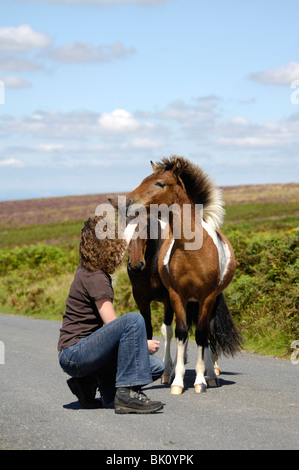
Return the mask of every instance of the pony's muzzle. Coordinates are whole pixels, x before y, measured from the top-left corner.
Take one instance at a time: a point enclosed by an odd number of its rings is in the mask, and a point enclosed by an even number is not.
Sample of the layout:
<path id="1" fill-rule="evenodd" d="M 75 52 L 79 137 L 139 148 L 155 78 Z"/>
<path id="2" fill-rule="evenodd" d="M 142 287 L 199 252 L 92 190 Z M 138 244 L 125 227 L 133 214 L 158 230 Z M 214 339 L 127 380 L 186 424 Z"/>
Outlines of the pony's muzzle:
<path id="1" fill-rule="evenodd" d="M 140 261 L 138 265 L 135 265 L 129 262 L 128 263 L 128 269 L 133 273 L 138 273 L 142 272 L 145 268 L 145 263 L 142 261 Z"/>

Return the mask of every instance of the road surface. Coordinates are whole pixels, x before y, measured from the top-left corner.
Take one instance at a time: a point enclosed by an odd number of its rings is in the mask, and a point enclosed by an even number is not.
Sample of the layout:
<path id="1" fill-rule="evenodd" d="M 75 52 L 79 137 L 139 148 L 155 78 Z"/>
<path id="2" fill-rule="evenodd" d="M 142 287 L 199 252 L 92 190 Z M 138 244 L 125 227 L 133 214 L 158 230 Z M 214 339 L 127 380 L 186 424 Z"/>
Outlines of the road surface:
<path id="1" fill-rule="evenodd" d="M 189 347 L 185 392 L 180 396 L 172 396 L 169 389 L 158 382 L 146 387 L 145 391 L 151 399 L 162 401 L 165 405 L 162 412 L 151 415 L 116 415 L 113 409 L 82 410 L 66 384 L 67 377 L 59 367 L 56 348 L 61 322 L 31 319 L 19 316 L 0 315 L 0 341 L 5 350 L 4 364 L 0 364 L 0 449 L 99 449 L 112 451 L 123 450 L 157 450 L 165 452 L 210 449 L 299 449 L 299 414 L 298 405 L 299 365 L 292 364 L 290 360 L 278 359 L 242 352 L 233 359 L 221 358 L 220 363 L 222 371 L 219 388 L 209 388 L 205 394 L 196 395 L 193 388 L 196 345 L 191 340 Z"/>

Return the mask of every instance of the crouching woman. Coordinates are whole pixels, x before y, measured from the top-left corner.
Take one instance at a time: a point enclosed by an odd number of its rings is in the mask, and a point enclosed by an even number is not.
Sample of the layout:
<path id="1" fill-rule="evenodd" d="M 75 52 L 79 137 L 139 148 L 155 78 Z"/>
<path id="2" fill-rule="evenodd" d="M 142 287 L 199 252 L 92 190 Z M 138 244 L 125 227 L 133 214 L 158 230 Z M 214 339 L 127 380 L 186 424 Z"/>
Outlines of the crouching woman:
<path id="1" fill-rule="evenodd" d="M 102 216 L 96 216 L 88 219 L 81 232 L 80 249 L 80 263 L 76 271 L 66 302 L 66 308 L 58 342 L 59 362 L 63 370 L 72 377 L 66 382 L 84 408 L 97 408 L 114 403 L 115 413 L 153 413 L 163 408 L 162 402 L 150 400 L 140 388 L 159 378 L 164 370 L 163 362 L 153 354 L 159 349 L 159 342 L 147 339 L 144 319 L 139 313 L 131 312 L 117 318 L 113 305 L 113 290 L 110 276 L 121 263 L 127 247 L 125 240 L 117 239 L 99 239 L 96 235 L 96 225 Z M 102 400 L 95 399 L 97 388 L 99 388 Z"/>

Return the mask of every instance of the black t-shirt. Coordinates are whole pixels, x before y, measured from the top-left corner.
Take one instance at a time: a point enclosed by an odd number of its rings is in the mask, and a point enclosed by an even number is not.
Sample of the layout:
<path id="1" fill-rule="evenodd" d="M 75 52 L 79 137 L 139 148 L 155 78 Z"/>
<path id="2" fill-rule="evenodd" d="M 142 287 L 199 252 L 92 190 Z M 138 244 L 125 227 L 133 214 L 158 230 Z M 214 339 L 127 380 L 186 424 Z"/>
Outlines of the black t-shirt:
<path id="1" fill-rule="evenodd" d="M 113 300 L 113 291 L 111 281 L 111 277 L 107 274 L 100 270 L 93 272 L 89 271 L 79 264 L 66 301 L 66 310 L 64 315 L 58 343 L 58 350 L 64 349 L 74 344 L 83 338 L 88 336 L 102 326 L 103 322 L 98 312 L 95 302 L 102 298 L 107 298 Z"/>

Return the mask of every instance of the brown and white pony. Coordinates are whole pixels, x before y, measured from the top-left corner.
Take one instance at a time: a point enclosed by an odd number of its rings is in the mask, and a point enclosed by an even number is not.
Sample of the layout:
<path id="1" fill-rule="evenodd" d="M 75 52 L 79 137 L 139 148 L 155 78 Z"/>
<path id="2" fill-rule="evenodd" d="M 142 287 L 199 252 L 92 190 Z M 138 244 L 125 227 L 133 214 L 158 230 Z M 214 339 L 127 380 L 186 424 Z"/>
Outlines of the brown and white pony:
<path id="1" fill-rule="evenodd" d="M 177 340 L 177 356 L 174 379 L 171 390 L 171 394 L 181 394 L 184 387 L 185 363 L 184 365 L 185 347 L 187 343 L 189 326 L 187 318 L 187 304 L 196 302 L 199 306 L 195 321 L 196 330 L 195 337 L 198 348 L 198 353 L 196 367 L 195 392 L 200 393 L 206 390 L 204 352 L 208 345 L 211 320 L 216 308 L 227 309 L 221 293 L 231 281 L 235 270 L 235 260 L 232 248 L 228 240 L 219 230 L 224 214 L 223 205 L 220 192 L 214 185 L 200 167 L 195 165 L 183 157 L 171 157 L 153 166 L 154 173 L 144 179 L 140 185 L 128 195 L 128 205 L 139 204 L 146 208 L 150 215 L 151 206 L 165 204 L 169 207 L 175 205 L 183 211 L 185 206 L 189 206 L 189 213 L 191 217 L 191 226 L 189 232 L 194 234 L 192 239 L 186 237 L 183 217 L 180 221 L 181 225 L 180 236 L 177 236 L 177 220 L 170 210 L 169 215 L 169 222 L 166 229 L 170 231 L 169 236 L 162 240 L 158 258 L 158 270 L 161 281 L 169 293 L 170 301 L 175 313 L 176 325 L 175 333 Z M 240 348 L 240 338 L 230 317 L 232 334 L 222 338 L 224 350 L 232 354 Z M 198 226 L 196 209 L 198 204 L 203 205 L 203 217 Z M 192 249 L 196 242 L 198 232 L 202 232 L 201 246 Z"/>

